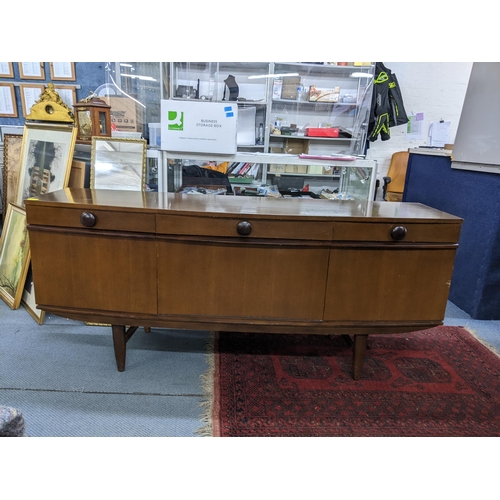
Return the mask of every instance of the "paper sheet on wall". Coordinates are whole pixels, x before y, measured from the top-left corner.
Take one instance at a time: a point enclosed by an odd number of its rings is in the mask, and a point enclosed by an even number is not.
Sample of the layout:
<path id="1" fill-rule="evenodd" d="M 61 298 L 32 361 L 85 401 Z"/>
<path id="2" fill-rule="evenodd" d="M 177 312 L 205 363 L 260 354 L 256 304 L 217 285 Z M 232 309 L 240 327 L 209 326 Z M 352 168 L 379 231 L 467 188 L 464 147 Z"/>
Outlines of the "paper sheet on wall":
<path id="1" fill-rule="evenodd" d="M 428 138 L 429 136 L 429 145 L 433 147 L 442 147 L 449 142 L 449 134 L 450 126 L 451 122 L 439 121 L 441 122 L 433 122 L 429 127 Z"/>
<path id="2" fill-rule="evenodd" d="M 409 119 L 407 124 L 406 137 L 407 140 L 420 140 L 424 138 L 423 128 L 424 122 L 424 112 L 420 112 L 408 116 Z"/>

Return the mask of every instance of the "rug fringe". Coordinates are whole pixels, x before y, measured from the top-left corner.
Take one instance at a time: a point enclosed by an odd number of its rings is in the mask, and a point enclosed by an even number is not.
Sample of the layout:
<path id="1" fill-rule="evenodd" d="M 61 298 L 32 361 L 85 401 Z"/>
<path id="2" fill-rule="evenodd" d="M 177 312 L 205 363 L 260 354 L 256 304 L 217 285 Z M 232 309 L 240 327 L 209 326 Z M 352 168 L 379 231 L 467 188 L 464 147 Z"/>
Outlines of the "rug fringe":
<path id="1" fill-rule="evenodd" d="M 464 327 L 472 336 L 491 351 L 499 357 L 500 357 L 500 351 L 477 335 L 476 331 L 468 327 Z"/>
<path id="2" fill-rule="evenodd" d="M 206 348 L 207 348 L 207 352 L 206 356 L 208 368 L 204 374 L 200 375 L 201 384 L 203 395 L 200 406 L 204 407 L 201 417 L 201 421 L 204 425 L 195 431 L 195 434 L 201 437 L 213 437 L 213 424 L 212 420 L 214 399 L 214 379 L 215 359 L 214 355 L 215 343 L 215 332 L 210 332 Z"/>

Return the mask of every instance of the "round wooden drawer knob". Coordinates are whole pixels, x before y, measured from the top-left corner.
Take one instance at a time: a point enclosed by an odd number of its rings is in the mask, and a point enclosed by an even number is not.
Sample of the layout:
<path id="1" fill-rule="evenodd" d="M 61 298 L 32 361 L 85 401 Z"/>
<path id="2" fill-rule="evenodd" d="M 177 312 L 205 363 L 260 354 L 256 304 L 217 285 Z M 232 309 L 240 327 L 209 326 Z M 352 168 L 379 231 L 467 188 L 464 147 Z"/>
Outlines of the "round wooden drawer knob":
<path id="1" fill-rule="evenodd" d="M 407 229 L 403 226 L 397 226 L 393 228 L 391 232 L 391 236 L 394 240 L 398 241 L 402 240 L 406 237 L 407 231 Z"/>
<path id="2" fill-rule="evenodd" d="M 252 226 L 250 222 L 246 221 L 242 221 L 237 224 L 237 231 L 239 235 L 245 236 L 250 234 L 252 230 Z"/>
<path id="3" fill-rule="evenodd" d="M 92 227 L 96 224 L 97 220 L 95 215 L 89 212 L 83 212 L 80 217 L 80 220 L 83 226 L 88 227 Z"/>

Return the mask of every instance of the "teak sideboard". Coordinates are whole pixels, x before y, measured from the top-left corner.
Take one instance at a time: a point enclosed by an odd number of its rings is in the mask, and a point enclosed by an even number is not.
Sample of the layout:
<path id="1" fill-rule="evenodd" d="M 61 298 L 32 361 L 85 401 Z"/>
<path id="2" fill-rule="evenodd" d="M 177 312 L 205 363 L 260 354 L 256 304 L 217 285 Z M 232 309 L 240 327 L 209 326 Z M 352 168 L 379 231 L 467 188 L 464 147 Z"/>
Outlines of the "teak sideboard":
<path id="1" fill-rule="evenodd" d="M 112 325 L 113 341 L 118 371 L 125 370 L 126 343 L 138 326 L 204 330 L 343 335 L 354 342 L 353 379 L 360 379 L 368 334 L 406 333 L 441 325 L 444 317 L 462 219 L 417 203 L 374 202 L 204 195 L 81 189 L 68 188 L 25 201 L 37 305 L 40 309 L 71 319 Z"/>

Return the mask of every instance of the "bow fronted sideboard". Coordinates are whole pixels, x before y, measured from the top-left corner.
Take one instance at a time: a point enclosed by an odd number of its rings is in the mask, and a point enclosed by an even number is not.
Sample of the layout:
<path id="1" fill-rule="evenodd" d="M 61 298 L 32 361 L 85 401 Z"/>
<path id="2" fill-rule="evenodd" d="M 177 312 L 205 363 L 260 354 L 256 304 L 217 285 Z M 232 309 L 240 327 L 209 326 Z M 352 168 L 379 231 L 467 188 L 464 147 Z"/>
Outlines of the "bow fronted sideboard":
<path id="1" fill-rule="evenodd" d="M 25 201 L 37 305 L 41 309 L 70 319 L 111 324 L 118 370 L 125 370 L 126 343 L 138 326 L 203 330 L 342 335 L 354 342 L 353 379 L 360 379 L 368 335 L 412 332 L 441 325 L 444 317 L 462 219 L 417 203 L 367 202 L 327 200 L 181 194 L 68 188 Z"/>

